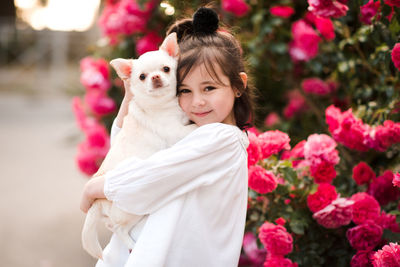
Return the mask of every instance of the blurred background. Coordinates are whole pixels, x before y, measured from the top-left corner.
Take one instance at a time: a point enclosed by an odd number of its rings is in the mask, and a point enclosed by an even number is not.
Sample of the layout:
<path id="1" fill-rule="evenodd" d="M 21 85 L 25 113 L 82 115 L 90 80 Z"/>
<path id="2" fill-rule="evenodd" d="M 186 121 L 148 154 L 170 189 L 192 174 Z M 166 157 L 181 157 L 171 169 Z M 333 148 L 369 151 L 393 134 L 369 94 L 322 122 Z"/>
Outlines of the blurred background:
<path id="1" fill-rule="evenodd" d="M 77 127 L 71 108 L 71 97 L 81 90 L 79 79 L 79 60 L 87 54 L 88 47 L 98 39 L 99 33 L 95 23 L 101 0 L 69 1 L 50 0 L 42 2 L 38 0 L 2 0 L 0 6 L 0 163 L 2 172 L 0 179 L 0 266 L 38 266 L 42 267 L 93 266 L 94 262 L 81 248 L 80 233 L 85 215 L 79 210 L 80 193 L 87 177 L 78 170 L 74 161 L 77 145 L 83 137 Z"/>

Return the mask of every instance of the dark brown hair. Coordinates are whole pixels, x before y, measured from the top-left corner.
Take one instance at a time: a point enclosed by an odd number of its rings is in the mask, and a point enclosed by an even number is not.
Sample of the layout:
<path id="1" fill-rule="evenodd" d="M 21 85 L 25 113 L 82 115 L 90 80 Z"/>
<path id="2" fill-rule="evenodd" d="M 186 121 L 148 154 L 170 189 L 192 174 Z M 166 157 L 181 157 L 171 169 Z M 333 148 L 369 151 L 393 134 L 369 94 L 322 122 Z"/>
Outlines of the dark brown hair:
<path id="1" fill-rule="evenodd" d="M 218 64 L 223 73 L 229 78 L 231 87 L 240 92 L 240 97 L 235 97 L 234 110 L 234 114 L 237 126 L 241 129 L 245 129 L 251 127 L 254 119 L 253 102 L 253 94 L 252 87 L 248 85 L 245 88 L 239 72 L 246 72 L 242 55 L 242 50 L 240 45 L 233 35 L 224 30 L 218 30 L 212 33 L 204 33 L 194 32 L 193 27 L 193 19 L 184 19 L 176 22 L 167 30 L 167 35 L 174 32 L 177 34 L 180 51 L 177 74 L 178 85 L 181 83 L 193 67 L 203 64 L 210 75 L 218 83 L 223 84 L 216 73 L 214 64 Z"/>

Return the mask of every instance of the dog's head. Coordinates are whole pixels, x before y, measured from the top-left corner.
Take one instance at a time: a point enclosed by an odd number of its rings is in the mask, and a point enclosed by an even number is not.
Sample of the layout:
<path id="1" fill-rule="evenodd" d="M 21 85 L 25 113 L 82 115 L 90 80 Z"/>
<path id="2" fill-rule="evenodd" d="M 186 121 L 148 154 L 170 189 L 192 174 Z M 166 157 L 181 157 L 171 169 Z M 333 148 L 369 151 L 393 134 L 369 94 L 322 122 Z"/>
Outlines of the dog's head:
<path id="1" fill-rule="evenodd" d="M 159 49 L 159 50 L 145 53 L 135 60 L 129 59 L 115 59 L 110 62 L 111 66 L 115 69 L 118 75 L 122 79 L 130 79 L 130 89 L 137 101 L 144 101 L 150 97 L 153 98 L 173 98 L 176 94 L 176 73 L 179 48 L 177 41 L 176 33 L 172 33 L 166 37 Z"/>

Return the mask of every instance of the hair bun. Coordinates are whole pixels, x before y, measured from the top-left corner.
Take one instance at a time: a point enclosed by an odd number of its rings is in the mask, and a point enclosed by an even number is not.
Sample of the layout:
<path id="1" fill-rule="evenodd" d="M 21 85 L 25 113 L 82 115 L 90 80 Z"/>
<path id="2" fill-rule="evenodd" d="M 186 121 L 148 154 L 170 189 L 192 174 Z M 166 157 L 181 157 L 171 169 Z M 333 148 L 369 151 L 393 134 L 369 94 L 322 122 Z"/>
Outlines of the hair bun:
<path id="1" fill-rule="evenodd" d="M 210 34 L 214 33 L 218 29 L 218 25 L 219 21 L 217 13 L 213 10 L 209 8 L 203 7 L 202 7 L 197 10 L 193 16 L 193 29 L 194 33 L 206 34 Z"/>

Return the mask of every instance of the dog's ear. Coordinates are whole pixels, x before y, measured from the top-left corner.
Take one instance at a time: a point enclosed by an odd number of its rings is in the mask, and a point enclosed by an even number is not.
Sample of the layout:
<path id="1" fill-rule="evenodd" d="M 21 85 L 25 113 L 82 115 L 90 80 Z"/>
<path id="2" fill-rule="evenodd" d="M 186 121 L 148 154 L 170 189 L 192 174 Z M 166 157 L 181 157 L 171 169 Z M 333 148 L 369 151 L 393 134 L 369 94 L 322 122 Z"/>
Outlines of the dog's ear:
<path id="1" fill-rule="evenodd" d="M 162 50 L 166 52 L 172 57 L 177 57 L 179 53 L 179 46 L 177 42 L 177 36 L 175 32 L 174 32 L 170 34 L 164 39 L 164 40 L 161 46 L 160 45 L 160 50 Z"/>
<path id="2" fill-rule="evenodd" d="M 130 78 L 134 60 L 130 59 L 126 59 L 118 58 L 110 61 L 110 65 L 114 68 L 120 78 L 124 80 Z"/>

